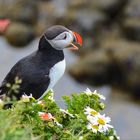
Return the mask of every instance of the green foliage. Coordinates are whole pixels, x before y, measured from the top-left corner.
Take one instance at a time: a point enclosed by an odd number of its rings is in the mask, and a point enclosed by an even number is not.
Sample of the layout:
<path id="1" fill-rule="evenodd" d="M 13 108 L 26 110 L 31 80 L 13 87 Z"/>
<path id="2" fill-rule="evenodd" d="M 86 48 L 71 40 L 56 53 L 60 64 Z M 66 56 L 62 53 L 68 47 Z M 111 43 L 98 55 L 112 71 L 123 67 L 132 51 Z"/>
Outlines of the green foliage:
<path id="1" fill-rule="evenodd" d="M 110 129 L 106 132 L 99 132 L 95 133 L 87 128 L 87 116 L 85 113 L 85 108 L 88 106 L 92 108 L 98 112 L 104 109 L 104 105 L 100 100 L 99 96 L 95 94 L 90 95 L 90 96 L 84 92 L 80 93 L 81 94 L 74 93 L 71 97 L 67 96 L 63 96 L 63 99 L 65 102 L 67 109 L 65 110 L 60 109 L 60 108 L 53 99 L 53 93 L 51 90 L 43 99 L 39 101 L 34 99 L 32 96 L 29 96 L 23 95 L 20 101 L 15 101 L 10 109 L 5 109 L 1 108 L 0 111 L 0 140 L 56 140 L 110 140 L 111 136 L 114 140 L 117 140 L 117 137 L 114 132 L 114 129 Z M 3 104 L 5 103 L 3 100 Z"/>

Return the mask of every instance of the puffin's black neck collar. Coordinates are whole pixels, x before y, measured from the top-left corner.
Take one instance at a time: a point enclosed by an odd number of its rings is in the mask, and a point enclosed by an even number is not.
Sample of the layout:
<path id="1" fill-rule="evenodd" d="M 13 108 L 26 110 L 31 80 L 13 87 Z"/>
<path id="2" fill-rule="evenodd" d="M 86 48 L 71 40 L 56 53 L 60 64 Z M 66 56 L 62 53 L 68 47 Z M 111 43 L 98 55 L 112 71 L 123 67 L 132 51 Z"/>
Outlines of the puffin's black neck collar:
<path id="1" fill-rule="evenodd" d="M 53 50 L 57 50 L 55 49 L 51 46 L 51 45 L 46 39 L 44 35 L 40 38 L 39 44 L 39 48 L 38 48 L 41 52 L 41 50 L 46 51 Z"/>
<path id="2" fill-rule="evenodd" d="M 43 35 L 40 39 L 39 44 L 38 52 L 42 53 L 40 54 L 45 54 L 45 56 L 55 57 L 56 60 L 57 58 L 58 56 L 60 60 L 63 60 L 64 59 L 64 55 L 63 50 L 57 50 L 51 46 L 51 44 L 46 40 L 44 36 Z"/>

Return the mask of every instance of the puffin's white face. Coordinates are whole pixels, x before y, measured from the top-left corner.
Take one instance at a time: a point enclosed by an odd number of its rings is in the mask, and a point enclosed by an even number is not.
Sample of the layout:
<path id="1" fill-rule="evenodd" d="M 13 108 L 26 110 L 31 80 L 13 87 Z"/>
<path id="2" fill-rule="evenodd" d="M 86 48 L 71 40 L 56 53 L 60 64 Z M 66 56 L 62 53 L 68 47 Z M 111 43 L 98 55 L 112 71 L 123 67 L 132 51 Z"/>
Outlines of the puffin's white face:
<path id="1" fill-rule="evenodd" d="M 64 31 L 66 32 L 63 32 L 57 36 L 53 39 L 52 40 L 48 40 L 48 41 L 51 45 L 52 47 L 58 50 L 64 50 L 62 49 L 66 48 L 71 45 L 71 44 L 74 40 L 74 37 L 71 31 L 67 32 L 69 31 Z"/>
<path id="2" fill-rule="evenodd" d="M 77 33 L 70 30 L 63 26 L 59 25 L 55 25 L 55 26 L 50 27 L 44 34 L 45 39 L 49 42 L 52 47 L 58 50 L 62 50 L 66 48 L 69 48 L 73 50 L 78 50 L 77 44 L 78 45 L 82 46 L 82 40 L 81 36 Z"/>

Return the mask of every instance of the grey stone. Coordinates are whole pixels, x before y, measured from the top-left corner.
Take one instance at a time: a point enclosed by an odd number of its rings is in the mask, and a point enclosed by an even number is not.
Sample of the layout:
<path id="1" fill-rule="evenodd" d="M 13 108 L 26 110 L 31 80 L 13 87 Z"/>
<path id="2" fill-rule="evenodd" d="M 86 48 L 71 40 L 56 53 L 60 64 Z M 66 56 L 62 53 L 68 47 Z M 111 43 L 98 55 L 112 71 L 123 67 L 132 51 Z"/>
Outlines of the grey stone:
<path id="1" fill-rule="evenodd" d="M 12 25 L 11 23 L 5 33 L 5 37 L 8 42 L 13 46 L 22 47 L 26 45 L 31 42 L 34 38 L 35 36 L 35 32 L 34 34 L 33 28 L 28 25 L 20 23 L 12 23 Z"/>

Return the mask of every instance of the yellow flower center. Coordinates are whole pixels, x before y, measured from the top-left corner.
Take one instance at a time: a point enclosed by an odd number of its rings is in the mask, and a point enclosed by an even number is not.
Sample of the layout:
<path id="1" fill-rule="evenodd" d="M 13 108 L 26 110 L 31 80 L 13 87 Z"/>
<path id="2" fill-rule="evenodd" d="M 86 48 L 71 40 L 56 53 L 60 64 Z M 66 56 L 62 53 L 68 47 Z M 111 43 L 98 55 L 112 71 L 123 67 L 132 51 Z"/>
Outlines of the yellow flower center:
<path id="1" fill-rule="evenodd" d="M 90 114 L 94 116 L 98 114 L 96 111 L 92 110 L 91 112 L 90 110 Z"/>
<path id="2" fill-rule="evenodd" d="M 98 130 L 99 126 L 97 125 L 92 125 L 92 128 Z"/>
<path id="3" fill-rule="evenodd" d="M 102 125 L 105 125 L 106 123 L 104 119 L 100 118 L 98 118 L 97 122 Z"/>

